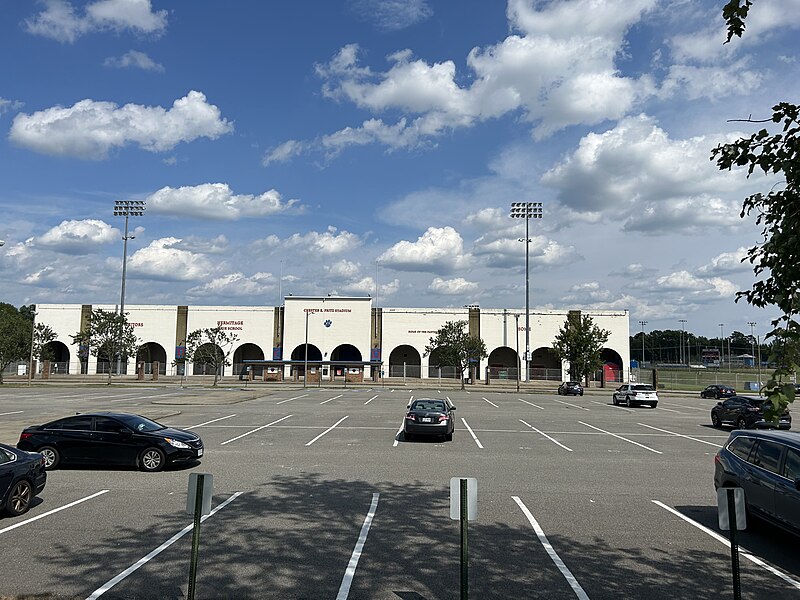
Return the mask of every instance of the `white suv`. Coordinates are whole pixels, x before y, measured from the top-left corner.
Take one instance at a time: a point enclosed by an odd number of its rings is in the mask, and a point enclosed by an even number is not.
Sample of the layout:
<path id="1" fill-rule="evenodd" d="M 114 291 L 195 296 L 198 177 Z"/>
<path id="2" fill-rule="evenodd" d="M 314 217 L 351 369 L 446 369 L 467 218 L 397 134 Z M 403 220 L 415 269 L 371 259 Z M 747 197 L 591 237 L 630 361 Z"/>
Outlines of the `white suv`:
<path id="1" fill-rule="evenodd" d="M 614 391 L 612 401 L 614 405 L 625 403 L 628 407 L 632 407 L 636 405 L 647 404 L 652 408 L 656 408 L 658 401 L 658 396 L 654 387 L 649 384 L 644 384 L 631 383 L 622 385 Z"/>

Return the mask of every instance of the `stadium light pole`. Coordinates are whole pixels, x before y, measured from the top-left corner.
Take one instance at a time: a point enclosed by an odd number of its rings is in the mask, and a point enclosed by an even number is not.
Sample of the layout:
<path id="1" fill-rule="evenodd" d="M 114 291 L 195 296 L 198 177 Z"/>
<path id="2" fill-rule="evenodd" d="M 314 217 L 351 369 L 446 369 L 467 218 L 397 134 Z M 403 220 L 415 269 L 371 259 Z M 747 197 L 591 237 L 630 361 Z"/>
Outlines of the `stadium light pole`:
<path id="1" fill-rule="evenodd" d="M 680 347 L 680 361 L 683 366 L 684 363 L 684 353 L 683 342 L 684 328 L 687 321 L 686 319 L 678 319 L 681 324 Z"/>
<path id="2" fill-rule="evenodd" d="M 119 312 L 120 316 L 124 316 L 125 289 L 126 283 L 127 243 L 128 239 L 134 239 L 136 236 L 129 236 L 128 231 L 128 225 L 129 217 L 134 216 L 143 216 L 146 208 L 144 200 L 116 200 L 114 208 L 114 216 L 124 216 L 125 220 L 123 240 L 123 255 L 120 306 Z M 121 375 L 122 355 L 119 353 L 117 364 L 117 374 Z M 120 338 L 119 342 L 121 345 L 122 329 L 120 326 Z"/>
<path id="3" fill-rule="evenodd" d="M 645 320 L 640 320 L 639 323 L 642 329 L 642 360 L 640 368 L 644 368 L 643 367 L 645 360 L 645 336 L 644 327 L 649 323 Z"/>
<path id="4" fill-rule="evenodd" d="M 751 353 L 753 357 L 754 361 L 756 359 L 755 346 L 754 347 L 755 342 L 754 329 L 757 323 L 755 322 L 748 322 L 749 327 L 750 325 L 751 331 Z"/>
<path id="5" fill-rule="evenodd" d="M 525 377 L 524 381 L 529 381 L 530 375 L 529 369 L 530 353 L 530 338 L 529 303 L 529 246 L 530 242 L 529 229 L 529 223 L 530 219 L 541 219 L 543 215 L 542 202 L 516 202 L 511 204 L 510 218 L 521 218 L 525 219 L 525 238 L 521 238 L 517 241 L 525 241 Z"/>
<path id="6" fill-rule="evenodd" d="M 36 321 L 36 317 L 39 313 L 35 311 L 32 313 L 33 319 L 32 323 L 31 346 L 29 359 L 28 370 L 28 386 L 30 386 L 32 382 L 33 362 L 34 346 L 34 342 Z"/>
<path id="7" fill-rule="evenodd" d="M 720 367 L 724 366 L 724 338 L 723 329 L 724 325 L 725 324 L 722 323 L 718 324 L 720 328 L 720 340 L 721 346 L 720 350 L 721 352 L 720 357 L 721 363 Z"/>

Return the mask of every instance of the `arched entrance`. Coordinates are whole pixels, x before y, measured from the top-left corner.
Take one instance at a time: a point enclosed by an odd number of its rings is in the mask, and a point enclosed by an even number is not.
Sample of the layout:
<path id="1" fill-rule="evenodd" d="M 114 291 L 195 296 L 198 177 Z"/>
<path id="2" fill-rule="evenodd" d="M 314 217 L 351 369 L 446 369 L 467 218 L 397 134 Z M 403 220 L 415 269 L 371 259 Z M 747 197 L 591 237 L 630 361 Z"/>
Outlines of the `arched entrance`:
<path id="1" fill-rule="evenodd" d="M 347 366 L 342 364 L 337 365 L 336 361 L 349 362 L 353 361 L 358 362 L 363 361 L 361 352 L 354 346 L 350 344 L 343 344 L 336 347 L 331 353 L 331 365 L 333 378 L 345 377 Z"/>
<path id="2" fill-rule="evenodd" d="M 413 346 L 407 345 L 401 345 L 392 350 L 389 357 L 389 366 L 388 377 L 402 377 L 421 378 L 421 358 L 419 353 Z"/>
<path id="3" fill-rule="evenodd" d="M 127 374 L 127 365 L 128 359 L 127 354 L 121 357 L 113 356 L 106 347 L 101 347 L 97 353 L 96 374 L 107 374 L 110 372 L 113 374 Z"/>
<path id="4" fill-rule="evenodd" d="M 318 363 L 322 361 L 322 354 L 319 348 L 312 344 L 300 344 L 291 352 L 291 361 L 305 361 L 306 359 L 310 362 L 316 362 Z M 299 364 L 297 365 L 292 365 L 292 376 L 305 376 L 305 364 Z M 306 358 L 306 346 L 308 347 Z M 317 369 L 318 365 L 312 368 Z"/>
<path id="5" fill-rule="evenodd" d="M 160 375 L 166 375 L 166 363 L 167 361 L 165 349 L 159 344 L 155 342 L 147 342 L 139 347 L 136 356 L 136 364 L 138 370 L 138 365 L 143 364 L 145 374 L 153 374 L 153 363 L 158 362 L 158 371 Z"/>
<path id="6" fill-rule="evenodd" d="M 489 376 L 493 379 L 509 379 L 516 380 L 520 362 L 518 354 L 511 348 L 503 346 L 495 349 L 490 353 L 488 358 Z"/>
<path id="7" fill-rule="evenodd" d="M 247 374 L 247 370 L 249 365 L 245 364 L 245 360 L 264 360 L 264 352 L 258 345 L 251 343 L 245 343 L 238 347 L 234 353 L 233 358 L 233 373 L 242 376 Z M 262 376 L 264 366 L 250 366 L 254 376 Z"/>
<path id="8" fill-rule="evenodd" d="M 51 361 L 51 370 L 55 373 L 69 373 L 70 352 L 68 348 L 64 343 L 57 341 L 52 341 L 42 346 L 41 361 L 47 360 Z"/>
<path id="9" fill-rule="evenodd" d="M 600 356 L 603 363 L 602 372 L 603 381 L 608 382 L 622 382 L 624 378 L 621 356 L 614 350 L 609 348 L 602 348 Z M 595 376 L 596 379 L 600 380 L 601 375 L 598 371 Z"/>
<path id="10" fill-rule="evenodd" d="M 435 348 L 429 356 L 428 378 L 448 378 L 461 379 L 461 374 L 457 366 L 444 364 L 443 358 L 439 348 Z"/>
<path id="11" fill-rule="evenodd" d="M 205 343 L 198 347 L 194 352 L 193 375 L 215 375 L 215 363 L 218 365 L 217 370 L 217 374 L 222 376 L 224 367 L 224 354 L 222 350 L 218 345 L 211 343 Z"/>
<path id="12" fill-rule="evenodd" d="M 540 347 L 532 352 L 529 364 L 530 376 L 531 380 L 562 381 L 562 365 L 561 361 L 550 347 Z"/>

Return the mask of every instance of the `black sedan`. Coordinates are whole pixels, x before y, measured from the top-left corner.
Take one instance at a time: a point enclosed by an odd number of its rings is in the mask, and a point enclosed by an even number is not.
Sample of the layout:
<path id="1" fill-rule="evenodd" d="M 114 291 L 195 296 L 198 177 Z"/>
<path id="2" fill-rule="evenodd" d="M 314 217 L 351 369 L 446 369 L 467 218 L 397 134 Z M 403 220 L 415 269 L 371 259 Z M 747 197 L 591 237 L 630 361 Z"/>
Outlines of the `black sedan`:
<path id="1" fill-rule="evenodd" d="M 44 460 L 41 454 L 28 452 L 5 445 L 0 443 L 0 509 L 12 516 L 18 516 L 26 512 L 34 499 L 45 487 L 47 475 L 44 466 Z"/>
<path id="2" fill-rule="evenodd" d="M 735 396 L 722 402 L 718 402 L 711 410 L 711 422 L 714 427 L 720 427 L 724 425 L 729 425 L 739 429 L 765 428 L 780 429 L 791 429 L 791 416 L 788 409 L 775 421 L 767 421 L 765 413 L 770 406 L 764 397 Z"/>
<path id="3" fill-rule="evenodd" d="M 28 427 L 21 433 L 17 448 L 39 452 L 43 455 L 46 469 L 51 470 L 62 464 L 103 464 L 136 466 L 144 471 L 159 471 L 167 465 L 196 460 L 203 456 L 204 446 L 199 436 L 193 432 L 168 427 L 142 416 L 124 413 L 100 412 L 79 414 L 36 426 Z"/>
<path id="4" fill-rule="evenodd" d="M 578 382 L 562 382 L 559 386 L 557 391 L 558 395 L 568 395 L 583 396 L 584 392 L 582 385 Z"/>
<path id="5" fill-rule="evenodd" d="M 449 441 L 453 439 L 454 425 L 454 418 L 452 412 L 457 408 L 445 399 L 427 399 L 421 398 L 412 402 L 408 408 L 404 423 L 404 438 L 409 441 L 416 435 L 440 436 Z"/>
<path id="6" fill-rule="evenodd" d="M 708 386 L 700 392 L 700 398 L 710 398 L 719 399 L 732 397 L 736 395 L 735 389 L 731 386 L 718 384 Z"/>

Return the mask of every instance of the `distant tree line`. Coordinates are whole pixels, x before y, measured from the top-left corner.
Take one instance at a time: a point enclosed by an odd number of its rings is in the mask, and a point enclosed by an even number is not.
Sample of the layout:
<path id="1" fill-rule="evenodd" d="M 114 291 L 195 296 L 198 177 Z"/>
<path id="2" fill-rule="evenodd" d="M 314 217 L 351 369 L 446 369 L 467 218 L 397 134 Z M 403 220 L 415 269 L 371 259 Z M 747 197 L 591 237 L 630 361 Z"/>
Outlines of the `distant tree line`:
<path id="1" fill-rule="evenodd" d="M 729 356 L 734 358 L 744 354 L 750 355 L 755 351 L 754 357 L 758 357 L 759 344 L 756 338 L 738 331 L 733 332 L 722 340 L 718 337 L 708 337 L 696 335 L 688 331 L 674 330 L 655 330 L 644 332 L 644 359 L 646 363 L 663 363 L 674 364 L 682 362 L 692 364 L 701 364 L 703 349 L 718 349 L 726 363 Z M 629 337 L 631 360 L 642 360 L 642 331 Z M 767 360 L 772 350 L 772 345 L 761 340 L 760 348 L 762 360 Z M 681 350 L 681 338 L 683 341 Z"/>

